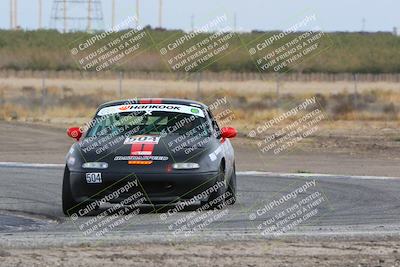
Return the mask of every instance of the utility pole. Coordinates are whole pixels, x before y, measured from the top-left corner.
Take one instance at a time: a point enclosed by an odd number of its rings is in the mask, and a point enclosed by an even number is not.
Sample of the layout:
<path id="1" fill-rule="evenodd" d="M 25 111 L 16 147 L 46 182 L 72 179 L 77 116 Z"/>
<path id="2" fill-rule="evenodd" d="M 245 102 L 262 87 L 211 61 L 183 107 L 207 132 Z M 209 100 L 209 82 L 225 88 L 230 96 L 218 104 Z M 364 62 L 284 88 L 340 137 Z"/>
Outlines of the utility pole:
<path id="1" fill-rule="evenodd" d="M 354 87 L 354 105 L 357 109 L 358 105 L 358 83 L 357 85 L 358 81 L 358 75 L 357 73 L 353 73 Z"/>
<path id="2" fill-rule="evenodd" d="M 18 26 L 17 7 L 18 5 L 17 0 L 14 0 L 14 28 L 17 28 Z"/>
<path id="3" fill-rule="evenodd" d="M 162 28 L 162 0 L 159 0 L 159 28 Z"/>
<path id="4" fill-rule="evenodd" d="M 14 29 L 14 8 L 13 4 L 14 4 L 13 2 L 15 1 L 11 0 L 10 1 L 10 29 Z"/>
<path id="5" fill-rule="evenodd" d="M 278 108 L 279 106 L 279 100 L 280 94 L 281 82 L 281 78 L 280 76 L 281 74 L 277 72 L 276 75 L 276 97 L 277 97 L 276 101 Z"/>
<path id="6" fill-rule="evenodd" d="M 136 22 L 137 26 L 136 24 L 137 28 L 139 25 L 139 0 L 136 0 Z"/>
<path id="7" fill-rule="evenodd" d="M 235 12 L 234 15 L 234 27 L 233 31 L 236 32 L 237 28 L 237 16 Z"/>
<path id="8" fill-rule="evenodd" d="M 67 31 L 67 1 L 65 0 L 63 2 L 64 7 L 63 10 L 64 15 L 63 13 L 64 23 L 64 33 L 68 32 Z"/>
<path id="9" fill-rule="evenodd" d="M 91 14 L 92 8 L 92 0 L 88 0 L 88 16 L 87 20 L 88 22 L 87 27 L 87 31 L 90 32 L 91 30 L 91 24 L 92 20 L 91 22 L 92 18 Z"/>
<path id="10" fill-rule="evenodd" d="M 116 27 L 115 26 L 115 0 L 112 0 L 112 28 Z"/>
<path id="11" fill-rule="evenodd" d="M 41 29 L 42 27 L 42 0 L 38 0 L 38 28 Z"/>
<path id="12" fill-rule="evenodd" d="M 194 16 L 192 13 L 191 18 L 191 29 L 193 33 L 194 31 Z"/>

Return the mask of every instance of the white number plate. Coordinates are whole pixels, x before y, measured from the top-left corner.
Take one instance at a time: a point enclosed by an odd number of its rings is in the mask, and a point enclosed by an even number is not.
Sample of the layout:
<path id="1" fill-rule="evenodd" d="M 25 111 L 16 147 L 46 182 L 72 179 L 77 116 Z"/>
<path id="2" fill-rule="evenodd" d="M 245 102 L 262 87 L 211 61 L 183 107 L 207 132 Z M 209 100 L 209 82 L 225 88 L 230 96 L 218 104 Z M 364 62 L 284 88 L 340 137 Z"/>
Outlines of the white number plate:
<path id="1" fill-rule="evenodd" d="M 102 180 L 101 173 L 86 173 L 86 179 L 87 183 L 102 183 Z"/>

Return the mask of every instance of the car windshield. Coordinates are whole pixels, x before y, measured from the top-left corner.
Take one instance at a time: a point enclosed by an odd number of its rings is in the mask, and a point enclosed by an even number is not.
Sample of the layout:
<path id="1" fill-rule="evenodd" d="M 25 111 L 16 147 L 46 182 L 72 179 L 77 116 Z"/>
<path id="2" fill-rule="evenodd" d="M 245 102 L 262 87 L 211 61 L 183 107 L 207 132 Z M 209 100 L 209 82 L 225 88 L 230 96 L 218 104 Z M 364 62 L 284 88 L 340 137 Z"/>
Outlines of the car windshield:
<path id="1" fill-rule="evenodd" d="M 190 132 L 194 133 L 195 132 L 199 135 L 210 136 L 210 126 L 208 122 L 205 118 L 191 114 L 184 114 L 175 112 L 157 111 L 135 111 L 133 112 L 124 112 L 109 114 L 101 116 L 97 115 L 92 121 L 91 125 L 85 137 L 97 137 L 111 134 L 118 135 L 122 135 L 128 132 L 133 135 L 138 134 L 157 134 L 186 135 Z"/>

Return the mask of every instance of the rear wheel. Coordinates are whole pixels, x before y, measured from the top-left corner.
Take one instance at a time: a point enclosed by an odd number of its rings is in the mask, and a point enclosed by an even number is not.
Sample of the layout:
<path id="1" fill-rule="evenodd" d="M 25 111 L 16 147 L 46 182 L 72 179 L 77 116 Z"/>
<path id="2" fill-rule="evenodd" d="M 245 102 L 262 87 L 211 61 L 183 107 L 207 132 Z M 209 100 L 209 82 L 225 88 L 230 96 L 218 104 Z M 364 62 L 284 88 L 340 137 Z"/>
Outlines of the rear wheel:
<path id="1" fill-rule="evenodd" d="M 225 202 L 229 205 L 231 205 L 235 204 L 236 200 L 236 196 L 237 186 L 236 178 L 235 163 L 233 165 L 233 171 L 229 182 L 227 191 L 229 194 Z"/>
<path id="2" fill-rule="evenodd" d="M 63 213 L 68 216 L 76 212 L 73 208 L 79 204 L 73 199 L 72 194 L 70 182 L 70 172 L 67 166 L 65 166 L 63 182 L 62 189 L 62 205 Z"/>

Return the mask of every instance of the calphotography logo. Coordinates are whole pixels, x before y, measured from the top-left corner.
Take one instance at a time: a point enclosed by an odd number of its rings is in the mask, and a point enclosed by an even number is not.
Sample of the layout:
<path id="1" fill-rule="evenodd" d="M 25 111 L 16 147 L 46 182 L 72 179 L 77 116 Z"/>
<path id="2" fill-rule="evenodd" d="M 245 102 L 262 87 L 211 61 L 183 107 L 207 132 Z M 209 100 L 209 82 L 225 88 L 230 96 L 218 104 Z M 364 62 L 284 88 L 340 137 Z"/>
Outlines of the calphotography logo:
<path id="1" fill-rule="evenodd" d="M 289 233 L 299 228 L 301 224 L 325 215 L 331 209 L 329 206 L 328 201 L 324 193 L 316 188 L 317 184 L 316 180 L 311 180 L 291 190 L 286 189 L 278 194 L 274 199 L 270 200 L 265 204 L 249 214 L 249 220 L 258 223 L 257 228 L 262 236 L 268 237 L 281 235 L 285 233 Z"/>
<path id="2" fill-rule="evenodd" d="M 317 55 L 328 49 L 332 46 L 332 40 L 322 31 L 316 14 L 311 13 L 299 17 L 296 21 L 280 33 L 266 34 L 252 41 L 247 44 L 249 54 L 256 65 L 257 69 L 261 72 L 268 71 L 281 72 L 285 72 L 306 59 Z"/>
<path id="3" fill-rule="evenodd" d="M 78 130 L 74 130 L 72 131 L 71 132 L 71 136 L 76 138 L 77 136 L 78 138 L 79 132 Z"/>
<path id="4" fill-rule="evenodd" d="M 209 16 L 209 18 L 203 17 L 201 25 L 197 26 L 188 32 L 179 33 L 156 44 L 158 45 L 160 54 L 168 65 L 171 71 L 192 73 L 203 70 L 227 56 L 235 50 L 239 44 L 239 40 L 234 32 L 231 23 L 231 19 L 225 12 L 221 11 L 221 13 L 217 13 Z"/>
<path id="5" fill-rule="evenodd" d="M 103 32 L 93 34 L 90 38 L 84 39 L 85 38 L 78 39 L 70 44 L 71 49 L 70 50 L 71 54 L 81 68 L 86 71 L 104 71 L 109 70 L 125 62 L 129 59 L 131 60 L 145 51 L 147 46 L 152 42 L 146 30 L 144 30 L 142 26 L 138 25 L 138 19 L 135 17 L 128 17 L 117 25 Z M 92 6 L 89 9 L 91 13 L 92 11 Z M 63 9 L 67 12 L 66 7 Z"/>

